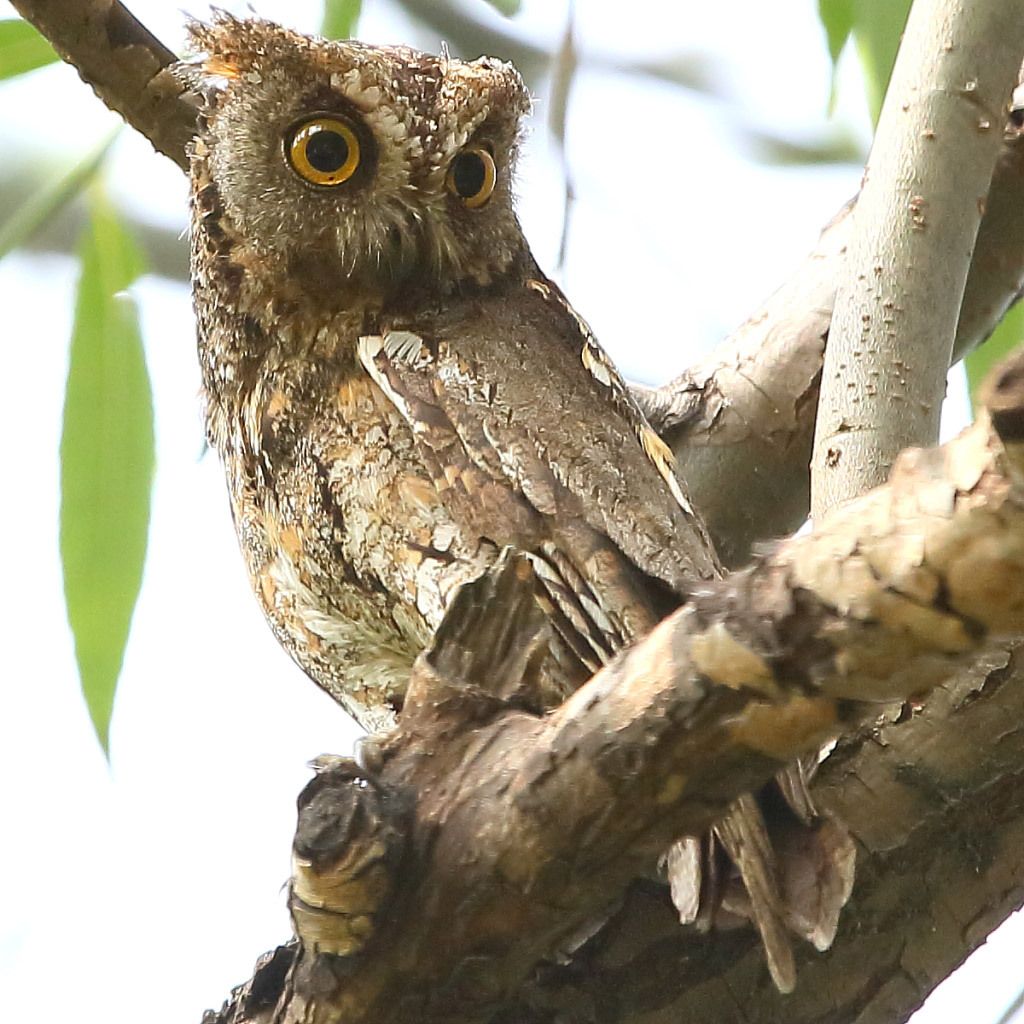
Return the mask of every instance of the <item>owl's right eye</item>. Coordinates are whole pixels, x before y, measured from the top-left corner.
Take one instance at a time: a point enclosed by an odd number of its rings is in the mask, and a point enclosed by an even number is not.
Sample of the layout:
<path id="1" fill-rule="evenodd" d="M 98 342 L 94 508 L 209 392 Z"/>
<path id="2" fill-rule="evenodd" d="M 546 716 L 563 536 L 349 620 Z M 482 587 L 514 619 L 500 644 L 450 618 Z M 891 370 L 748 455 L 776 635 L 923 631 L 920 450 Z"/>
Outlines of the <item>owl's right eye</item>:
<path id="1" fill-rule="evenodd" d="M 335 186 L 343 183 L 352 177 L 359 165 L 360 157 L 360 147 L 358 139 L 350 126 L 340 119 L 324 116 L 311 119 L 298 126 L 286 142 L 286 149 L 291 165 L 302 178 L 314 184 L 328 186 Z"/>

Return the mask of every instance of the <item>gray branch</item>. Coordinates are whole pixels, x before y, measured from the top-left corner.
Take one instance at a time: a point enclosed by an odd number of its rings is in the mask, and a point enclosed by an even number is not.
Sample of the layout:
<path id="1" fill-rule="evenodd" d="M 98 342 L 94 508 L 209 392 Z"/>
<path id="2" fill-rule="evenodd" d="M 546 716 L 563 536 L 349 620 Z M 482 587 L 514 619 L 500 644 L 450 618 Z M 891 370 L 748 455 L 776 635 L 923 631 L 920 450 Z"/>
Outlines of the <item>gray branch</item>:
<path id="1" fill-rule="evenodd" d="M 961 302 L 1010 99 L 1024 52 L 1024 23 L 1019 6 L 1000 0 L 916 0 L 911 10 L 852 221 L 851 237 L 842 271 L 824 364 L 812 463 L 812 514 L 816 520 L 835 505 L 883 481 L 900 451 L 935 442 Z"/>

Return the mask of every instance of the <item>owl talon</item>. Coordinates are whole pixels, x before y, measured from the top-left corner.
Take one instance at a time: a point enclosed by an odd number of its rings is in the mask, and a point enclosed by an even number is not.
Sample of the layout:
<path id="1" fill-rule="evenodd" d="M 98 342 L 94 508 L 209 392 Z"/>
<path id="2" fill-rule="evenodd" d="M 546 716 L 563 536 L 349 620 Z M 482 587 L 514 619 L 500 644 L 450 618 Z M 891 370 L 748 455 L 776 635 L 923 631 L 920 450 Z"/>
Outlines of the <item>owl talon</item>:
<path id="1" fill-rule="evenodd" d="M 386 734 L 382 733 L 372 733 L 359 737 L 354 744 L 354 760 L 361 772 L 370 777 L 375 777 L 379 775 L 384 765 L 383 741 Z"/>

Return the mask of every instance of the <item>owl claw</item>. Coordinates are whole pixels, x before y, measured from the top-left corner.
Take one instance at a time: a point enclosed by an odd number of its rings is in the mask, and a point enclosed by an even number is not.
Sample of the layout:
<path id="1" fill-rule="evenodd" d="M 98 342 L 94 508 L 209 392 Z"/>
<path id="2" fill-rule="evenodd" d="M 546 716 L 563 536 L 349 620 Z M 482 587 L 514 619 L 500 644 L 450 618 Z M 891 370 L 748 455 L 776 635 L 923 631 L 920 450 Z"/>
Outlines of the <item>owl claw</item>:
<path id="1" fill-rule="evenodd" d="M 361 772 L 370 777 L 377 777 L 384 766 L 384 757 L 382 743 L 385 734 L 375 733 L 359 737 L 354 744 L 354 760 Z"/>

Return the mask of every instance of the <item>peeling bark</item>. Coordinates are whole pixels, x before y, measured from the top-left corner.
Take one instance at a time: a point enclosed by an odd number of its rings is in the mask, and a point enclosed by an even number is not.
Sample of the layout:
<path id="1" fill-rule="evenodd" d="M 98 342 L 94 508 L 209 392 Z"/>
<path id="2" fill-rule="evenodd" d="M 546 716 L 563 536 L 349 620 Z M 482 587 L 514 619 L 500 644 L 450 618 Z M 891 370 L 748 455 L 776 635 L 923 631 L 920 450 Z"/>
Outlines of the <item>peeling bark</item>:
<path id="1" fill-rule="evenodd" d="M 789 540 L 750 569 L 708 586 L 544 719 L 517 710 L 512 678 L 528 691 L 546 626 L 534 609 L 526 572 L 516 559 L 461 592 L 429 651 L 418 662 L 398 731 L 385 745 L 382 768 L 353 789 L 351 767 L 342 767 L 339 819 L 371 821 L 351 813 L 352 797 L 384 791 L 411 812 L 389 885 L 361 885 L 370 862 L 378 870 L 397 847 L 393 838 L 375 845 L 365 829 L 337 828 L 335 846 L 320 849 L 318 870 L 301 869 L 301 900 L 341 919 L 347 936 L 353 917 L 367 918 L 362 944 L 347 957 L 321 953 L 325 924 L 294 917 L 299 936 L 271 1015 L 247 1016 L 240 1002 L 209 1021 L 480 1022 L 517 1001 L 539 962 L 564 956 L 604 922 L 635 878 L 645 877 L 674 837 L 703 832 L 732 801 L 826 739 L 872 723 L 880 702 L 905 700 L 985 665 L 991 637 L 1024 637 L 1024 354 L 993 383 L 988 398 L 995 428 L 985 419 L 939 450 L 905 452 L 888 484 L 826 518 L 814 533 Z M 885 945 L 890 959 L 860 978 L 856 959 L 836 977 L 883 995 L 887 1012 L 923 997 L 937 963 L 946 967 L 980 937 L 989 914 L 971 909 L 958 938 L 933 959 L 912 944 L 934 935 L 939 904 L 926 904 L 894 952 L 892 936 L 873 937 L 869 952 Z M 891 857 L 892 826 L 929 829 L 937 799 L 903 815 L 915 787 L 896 773 L 902 797 L 854 822 L 857 836 L 872 857 Z M 717 969 L 747 971 L 751 998 L 770 1008 L 755 961 L 735 956 L 748 939 L 704 937 L 702 957 L 711 962 L 724 945 L 734 954 Z M 1017 865 L 1003 866 L 1000 910 L 1017 901 Z M 924 776 L 942 766 L 924 741 L 915 760 Z M 828 1020 L 817 984 L 800 980 L 814 995 L 812 1020 Z M 859 942 L 864 918 L 859 896 L 849 924 Z M 941 843 L 932 852 L 962 859 L 962 847 Z M 857 763 L 845 754 L 831 763 L 830 776 Z M 381 838 L 402 826 L 378 814 Z M 698 992 L 716 977 L 704 961 Z M 854 769 L 863 788 L 871 764 Z M 831 804 L 842 815 L 842 785 Z M 906 984 L 910 965 L 921 975 Z"/>

